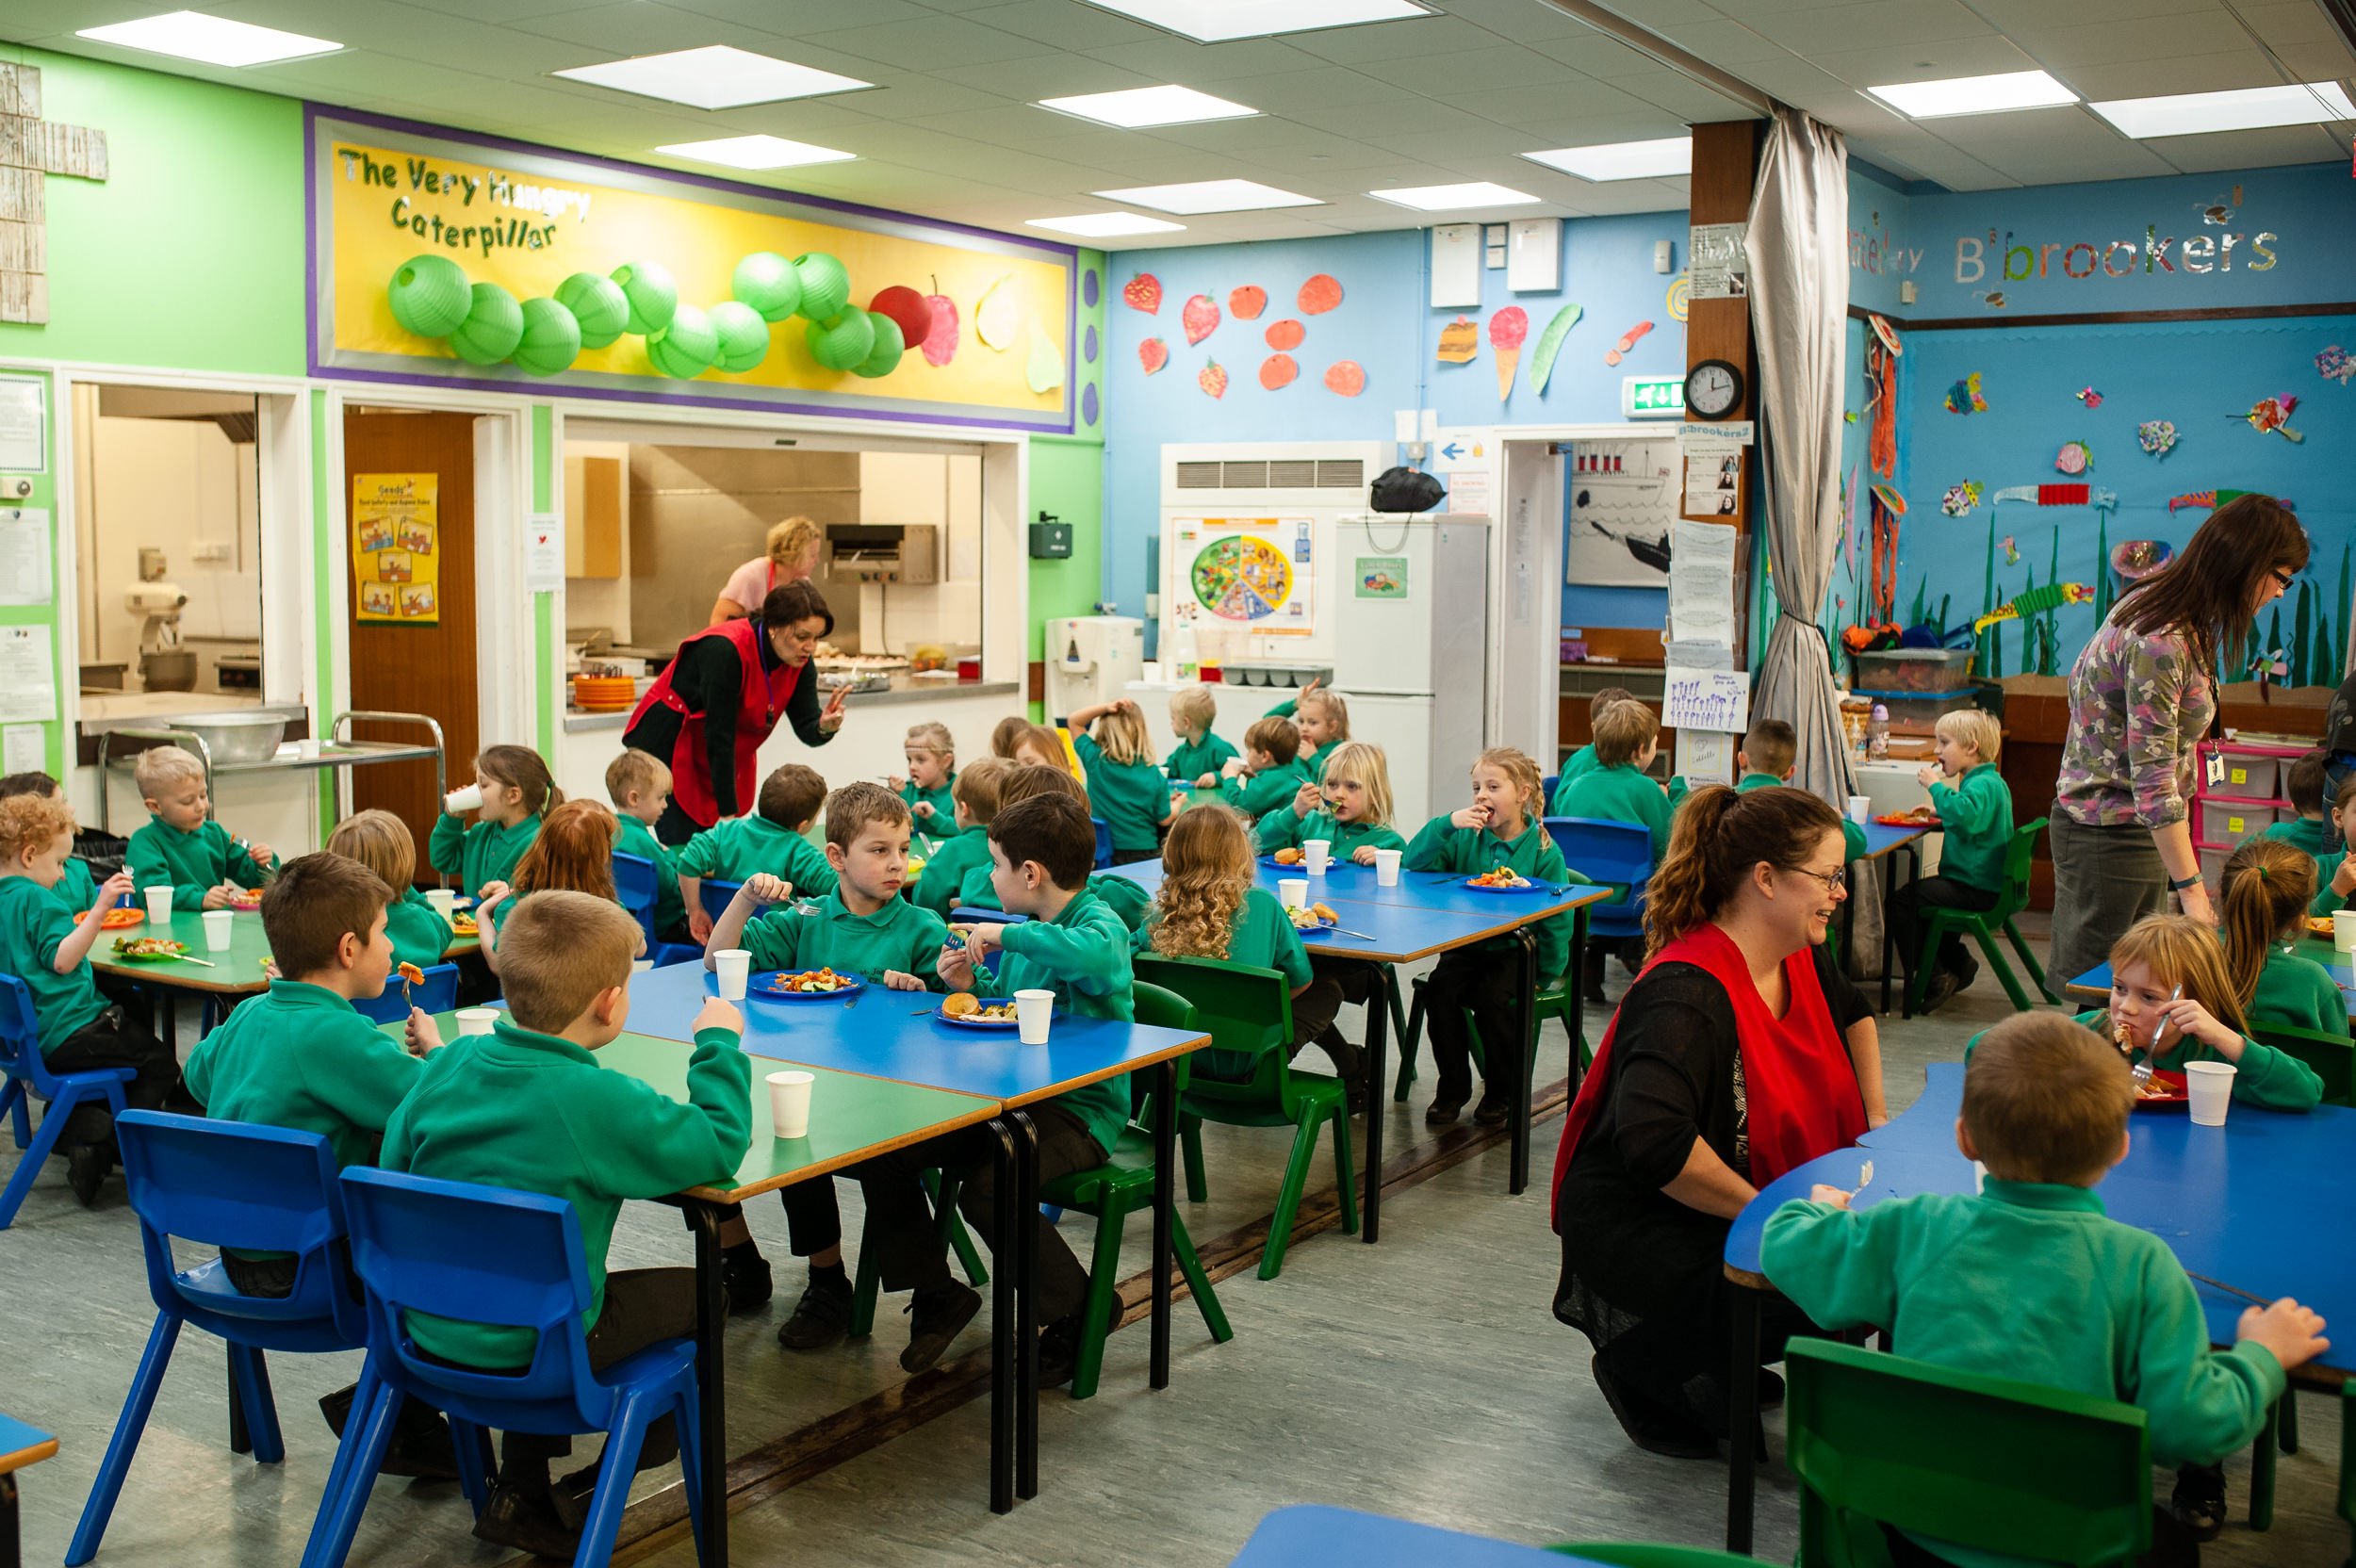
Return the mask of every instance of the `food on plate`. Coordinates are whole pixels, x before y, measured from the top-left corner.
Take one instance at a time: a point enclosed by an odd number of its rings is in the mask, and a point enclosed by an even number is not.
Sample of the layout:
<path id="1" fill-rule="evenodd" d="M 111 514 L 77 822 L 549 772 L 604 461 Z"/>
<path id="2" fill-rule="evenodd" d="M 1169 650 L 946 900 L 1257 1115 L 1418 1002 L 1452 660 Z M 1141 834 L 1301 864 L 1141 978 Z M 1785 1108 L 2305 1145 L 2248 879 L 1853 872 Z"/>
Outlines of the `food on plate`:
<path id="1" fill-rule="evenodd" d="M 2181 1090 L 2175 1086 L 2156 1077 L 2136 1085 L 2137 1099 L 2145 1101 L 2173 1100 L 2180 1097 Z"/>
<path id="2" fill-rule="evenodd" d="M 141 923 L 145 917 L 143 911 L 134 908 L 117 906 L 106 909 L 102 916 L 102 931 L 125 928 Z M 87 911 L 75 912 L 74 919 L 77 924 L 87 917 Z M 2327 935 L 2329 931 L 2329 921 L 2325 923 Z"/>
<path id="3" fill-rule="evenodd" d="M 1285 847 L 1275 851 L 1271 858 L 1280 865 L 1294 865 L 1302 863 L 1305 859 L 1305 851 L 1296 847 Z"/>
<path id="4" fill-rule="evenodd" d="M 2335 928 L 2333 919 L 2329 916 L 2308 917 L 2306 923 L 2308 933 L 2312 936 L 2328 939 L 2333 937 Z"/>
<path id="5" fill-rule="evenodd" d="M 781 973 L 771 976 L 764 983 L 764 988 L 775 991 L 806 994 L 832 992 L 859 983 L 857 976 L 841 974 L 827 967 L 819 970 L 792 974 Z"/>
<path id="6" fill-rule="evenodd" d="M 1286 913 L 1297 929 L 1317 929 L 1337 923 L 1338 916 L 1333 908 L 1321 901 L 1303 907 L 1288 907 Z"/>
<path id="7" fill-rule="evenodd" d="M 1016 1005 L 1010 1002 L 982 1004 L 965 993 L 953 993 L 974 1004 L 960 1012 L 951 1012 L 945 1003 L 942 1010 L 945 1015 L 966 1021 L 980 1022 L 995 1022 L 1014 1021 L 1017 1017 Z"/>
<path id="8" fill-rule="evenodd" d="M 259 909 L 263 895 L 262 889 L 238 890 L 229 898 L 228 906 L 235 910 L 251 912 Z"/>
<path id="9" fill-rule="evenodd" d="M 941 1004 L 941 1010 L 944 1016 L 954 1018 L 972 1016 L 980 1009 L 979 1000 L 970 993 L 962 992 L 952 992 L 946 997 Z"/>
<path id="10" fill-rule="evenodd" d="M 1499 867 L 1470 879 L 1468 885 L 1481 888 L 1513 889 L 1530 886 L 1530 882 L 1507 867 Z"/>
<path id="11" fill-rule="evenodd" d="M 1925 803 L 1903 811 L 1879 815 L 1874 819 L 1879 825 L 1898 826 L 1918 826 L 1934 825 L 1939 821 L 1935 808 Z"/>
<path id="12" fill-rule="evenodd" d="M 454 936 L 479 936 L 479 925 L 475 917 L 463 911 L 453 911 L 449 922 Z"/>
<path id="13" fill-rule="evenodd" d="M 188 950 L 186 944 L 167 938 L 146 937 L 138 939 L 117 939 L 114 944 L 114 953 L 121 958 L 147 958 L 175 956 L 186 954 Z"/>

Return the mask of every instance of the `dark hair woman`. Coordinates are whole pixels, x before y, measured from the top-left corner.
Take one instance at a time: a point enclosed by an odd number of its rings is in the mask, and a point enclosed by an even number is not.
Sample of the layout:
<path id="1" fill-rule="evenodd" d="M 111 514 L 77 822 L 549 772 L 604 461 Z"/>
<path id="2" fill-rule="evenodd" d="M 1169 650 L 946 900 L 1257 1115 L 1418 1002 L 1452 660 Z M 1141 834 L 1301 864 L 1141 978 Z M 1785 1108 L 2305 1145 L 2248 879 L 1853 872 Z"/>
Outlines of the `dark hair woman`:
<path id="1" fill-rule="evenodd" d="M 756 755 L 782 716 L 804 743 L 814 747 L 830 742 L 844 721 L 843 690 L 821 707 L 810 662 L 819 639 L 833 629 L 834 620 L 822 596 L 807 581 L 794 581 L 769 591 L 757 615 L 708 629 L 688 638 L 630 715 L 623 743 L 663 759 L 673 772 L 674 795 L 655 829 L 662 842 L 678 844 L 718 821 L 750 810 L 755 796 Z"/>
<path id="2" fill-rule="evenodd" d="M 2049 832 L 2056 885 L 2049 970 L 2064 983 L 2103 962 L 2116 939 L 2143 916 L 2165 911 L 2168 891 L 2179 893 L 2184 912 L 2210 925 L 2217 922 L 2211 893 L 2202 882 L 2187 811 L 2198 744 L 2216 723 L 2222 666 L 2235 659 L 2263 608 L 2282 595 L 2309 559 L 2309 540 L 2292 512 L 2269 497 L 2248 494 L 2215 511 L 2168 566 L 2128 592 L 2081 652 L 2069 679 L 2069 722 Z"/>
<path id="3" fill-rule="evenodd" d="M 1694 792 L 1678 810 L 1669 849 L 1649 885 L 1647 964 L 1624 998 L 1568 1116 L 1555 1170 L 1554 1218 L 1563 1258 L 1554 1312 L 1595 1345 L 1594 1377 L 1632 1443 L 1671 1457 L 1710 1458 L 1726 1432 L 1734 1290 L 1721 1265 L 1730 1223 L 1761 1186 L 1785 1171 L 1852 1142 L 1883 1116 L 1878 1044 L 1870 1008 L 1822 950 L 1827 924 L 1843 899 L 1846 853 L 1840 817 L 1819 797 L 1787 786 L 1738 792 L 1717 785 Z M 1785 1303 L 1769 1302 L 1760 1360 L 1779 1360 L 1785 1338 L 1808 1325 Z"/>

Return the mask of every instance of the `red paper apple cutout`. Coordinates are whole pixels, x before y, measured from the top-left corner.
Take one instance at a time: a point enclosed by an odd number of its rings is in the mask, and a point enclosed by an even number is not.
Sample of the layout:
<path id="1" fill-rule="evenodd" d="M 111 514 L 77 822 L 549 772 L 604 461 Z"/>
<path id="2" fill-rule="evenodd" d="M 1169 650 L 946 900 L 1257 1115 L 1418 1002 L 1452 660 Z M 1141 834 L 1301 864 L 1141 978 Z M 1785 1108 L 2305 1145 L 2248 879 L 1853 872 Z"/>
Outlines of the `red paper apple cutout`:
<path id="1" fill-rule="evenodd" d="M 917 344 L 926 363 L 935 368 L 946 367 L 956 355 L 959 342 L 959 317 L 957 305 L 950 298 L 938 291 L 937 277 L 934 281 L 934 292 L 924 297 L 929 312 L 929 328 L 921 339 L 908 339 Z"/>
<path id="2" fill-rule="evenodd" d="M 1231 291 L 1228 302 L 1229 313 L 1235 318 L 1248 320 L 1257 318 L 1267 306 L 1267 296 L 1265 290 L 1255 286 L 1242 286 Z"/>
<path id="3" fill-rule="evenodd" d="M 1143 373 L 1150 376 L 1163 368 L 1169 361 L 1170 355 L 1168 345 L 1161 339 L 1156 337 L 1144 339 L 1138 347 L 1139 359 L 1143 368 Z"/>
<path id="4" fill-rule="evenodd" d="M 869 313 L 888 317 L 899 326 L 905 344 L 921 344 L 932 330 L 932 308 L 924 295 L 908 286 L 891 286 L 879 291 L 869 304 Z"/>

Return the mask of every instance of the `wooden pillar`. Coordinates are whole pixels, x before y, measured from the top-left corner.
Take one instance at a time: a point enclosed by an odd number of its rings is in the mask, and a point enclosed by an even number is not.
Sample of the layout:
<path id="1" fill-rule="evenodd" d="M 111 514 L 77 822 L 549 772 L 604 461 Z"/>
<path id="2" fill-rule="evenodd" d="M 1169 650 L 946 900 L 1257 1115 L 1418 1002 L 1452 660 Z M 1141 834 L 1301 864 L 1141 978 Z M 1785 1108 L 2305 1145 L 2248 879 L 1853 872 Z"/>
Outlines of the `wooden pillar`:
<path id="1" fill-rule="evenodd" d="M 1747 219 L 1753 195 L 1758 159 L 1766 123 L 1759 119 L 1692 126 L 1693 155 L 1690 181 L 1690 222 L 1694 225 L 1744 222 Z M 1733 364 L 1742 372 L 1743 395 L 1730 420 L 1755 419 L 1757 369 L 1747 299 L 1694 300 L 1690 302 L 1686 336 L 1688 368 L 1712 359 Z M 1738 532 L 1738 590 L 1735 597 L 1736 656 L 1739 662 L 1748 660 L 1748 612 L 1752 591 L 1746 565 L 1750 556 L 1754 446 L 1743 454 L 1743 474 L 1733 521 Z"/>

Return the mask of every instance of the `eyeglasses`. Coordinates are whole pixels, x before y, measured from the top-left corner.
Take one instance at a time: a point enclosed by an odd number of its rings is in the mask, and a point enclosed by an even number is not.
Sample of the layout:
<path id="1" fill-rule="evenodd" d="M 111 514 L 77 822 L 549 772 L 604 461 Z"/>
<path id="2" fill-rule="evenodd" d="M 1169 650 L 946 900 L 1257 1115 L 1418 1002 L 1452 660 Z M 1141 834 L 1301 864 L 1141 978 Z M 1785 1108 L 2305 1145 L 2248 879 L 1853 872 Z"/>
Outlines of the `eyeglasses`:
<path id="1" fill-rule="evenodd" d="M 2268 575 L 2276 581 L 2282 591 L 2286 593 L 2295 580 L 2296 574 L 2278 567 L 2269 569 Z"/>
<path id="2" fill-rule="evenodd" d="M 1846 896 L 1846 873 L 1844 868 L 1829 872 L 1820 872 L 1805 868 L 1787 868 L 1795 874 L 1822 883 L 1828 896 Z"/>

